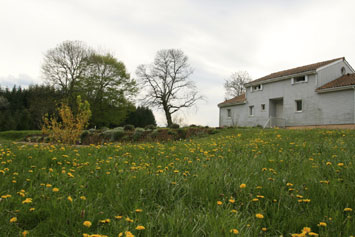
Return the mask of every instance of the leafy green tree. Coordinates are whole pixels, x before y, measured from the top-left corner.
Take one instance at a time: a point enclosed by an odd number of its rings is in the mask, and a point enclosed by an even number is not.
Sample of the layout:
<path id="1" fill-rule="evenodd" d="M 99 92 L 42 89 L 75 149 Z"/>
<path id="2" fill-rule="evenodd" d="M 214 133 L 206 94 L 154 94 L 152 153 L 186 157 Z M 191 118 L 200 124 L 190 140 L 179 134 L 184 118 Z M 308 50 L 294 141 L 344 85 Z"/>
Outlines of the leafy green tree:
<path id="1" fill-rule="evenodd" d="M 129 112 L 134 108 L 132 102 L 131 102 L 138 90 L 135 80 L 131 79 L 129 74 L 127 73 L 125 65 L 110 54 L 102 55 L 94 53 L 87 60 L 87 67 L 79 85 L 82 92 L 90 103 L 92 111 L 91 126 L 117 126 L 125 120 Z"/>
<path id="2" fill-rule="evenodd" d="M 156 127 L 156 121 L 153 113 L 152 110 L 147 107 L 140 106 L 136 108 L 136 110 L 130 113 L 126 121 L 125 120 L 125 124 L 131 124 L 135 126 L 135 127 L 139 127 L 143 128 L 147 126 L 148 125 L 155 125 Z"/>

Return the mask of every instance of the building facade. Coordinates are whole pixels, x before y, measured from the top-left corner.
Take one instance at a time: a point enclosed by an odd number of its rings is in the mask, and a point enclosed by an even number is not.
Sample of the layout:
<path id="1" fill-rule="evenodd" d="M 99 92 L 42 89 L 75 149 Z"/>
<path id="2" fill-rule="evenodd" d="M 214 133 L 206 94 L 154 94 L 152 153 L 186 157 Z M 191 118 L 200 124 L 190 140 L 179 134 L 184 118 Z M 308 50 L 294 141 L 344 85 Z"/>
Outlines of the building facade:
<path id="1" fill-rule="evenodd" d="M 280 127 L 318 125 L 349 124 L 355 124 L 355 71 L 343 57 L 326 61 L 290 69 L 274 73 L 250 82 L 246 84 L 246 93 L 218 104 L 219 110 L 219 126 L 255 126 L 272 127 L 276 126 Z"/>

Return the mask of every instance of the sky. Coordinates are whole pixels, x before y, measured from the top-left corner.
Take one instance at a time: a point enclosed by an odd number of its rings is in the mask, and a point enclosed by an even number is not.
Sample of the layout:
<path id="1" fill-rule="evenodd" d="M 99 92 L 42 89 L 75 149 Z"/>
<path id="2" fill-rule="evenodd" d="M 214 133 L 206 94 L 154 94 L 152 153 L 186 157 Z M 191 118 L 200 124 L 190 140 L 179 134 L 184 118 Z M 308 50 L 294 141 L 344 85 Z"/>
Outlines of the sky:
<path id="1" fill-rule="evenodd" d="M 136 78 L 135 72 L 138 65 L 152 63 L 157 51 L 161 49 L 181 49 L 189 58 L 189 62 L 194 71 L 190 79 L 194 81 L 199 91 L 206 98 L 194 107 L 177 114 L 176 119 L 185 124 L 192 124 L 218 126 L 219 111 L 217 105 L 224 100 L 224 82 L 234 72 L 245 70 L 255 79 L 277 71 L 340 57 L 344 57 L 355 68 L 355 30 L 353 26 L 355 19 L 355 1 L 351 0 L 265 0 L 152 0 L 148 1 L 130 0 L 0 0 L 0 86 L 12 87 L 14 85 L 25 87 L 31 84 L 42 84 L 43 80 L 40 69 L 46 52 L 66 40 L 79 40 L 96 49 L 109 51 L 125 64 L 132 77 Z M 163 126 L 166 122 L 162 112 L 152 108 L 159 124 Z"/>

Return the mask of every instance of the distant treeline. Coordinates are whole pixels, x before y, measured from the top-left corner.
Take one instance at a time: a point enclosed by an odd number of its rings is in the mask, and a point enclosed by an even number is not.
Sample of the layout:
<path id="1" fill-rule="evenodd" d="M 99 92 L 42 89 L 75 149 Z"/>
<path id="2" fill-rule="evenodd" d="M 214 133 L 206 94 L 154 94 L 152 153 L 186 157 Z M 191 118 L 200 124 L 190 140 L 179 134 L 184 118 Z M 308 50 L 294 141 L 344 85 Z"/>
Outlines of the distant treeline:
<path id="1" fill-rule="evenodd" d="M 66 98 L 65 94 L 61 91 L 51 86 L 39 85 L 34 85 L 24 89 L 15 86 L 11 89 L 2 89 L 0 86 L 0 131 L 11 130 L 34 130 L 41 129 L 42 119 L 45 114 L 55 114 L 58 104 Z M 107 127 L 111 128 L 127 124 L 131 124 L 137 127 L 144 127 L 151 124 L 156 125 L 156 121 L 152 112 L 149 108 L 143 107 L 137 107 L 131 103 L 127 103 L 123 106 L 114 106 L 108 103 L 104 104 L 101 102 L 100 106 L 96 106 L 94 101 L 87 98 L 91 105 L 92 115 L 89 127 Z"/>

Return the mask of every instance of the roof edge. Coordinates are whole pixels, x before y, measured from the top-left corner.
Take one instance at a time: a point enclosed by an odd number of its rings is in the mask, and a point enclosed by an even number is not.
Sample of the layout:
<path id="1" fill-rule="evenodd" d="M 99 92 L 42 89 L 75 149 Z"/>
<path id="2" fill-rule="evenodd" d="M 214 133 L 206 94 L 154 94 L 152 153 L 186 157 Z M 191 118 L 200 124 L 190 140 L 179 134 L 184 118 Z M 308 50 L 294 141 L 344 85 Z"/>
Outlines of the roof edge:
<path id="1" fill-rule="evenodd" d="M 242 102 L 232 102 L 227 104 L 223 104 L 224 102 L 221 103 L 217 105 L 219 108 L 232 106 L 237 105 L 239 105 L 246 104 L 246 100 Z"/>
<path id="2" fill-rule="evenodd" d="M 254 81 L 245 84 L 245 87 L 249 87 L 254 85 L 265 84 L 274 82 L 288 79 L 299 76 L 304 75 L 309 75 L 316 74 L 316 70 L 311 70 L 307 71 L 300 73 L 293 74 L 285 76 L 272 78 L 264 80 L 265 81 L 252 82 Z"/>
<path id="3" fill-rule="evenodd" d="M 320 93 L 325 93 L 329 92 L 338 91 L 344 90 L 353 89 L 355 90 L 355 85 L 349 85 L 345 86 L 335 87 L 323 89 L 316 89 L 315 92 Z"/>

